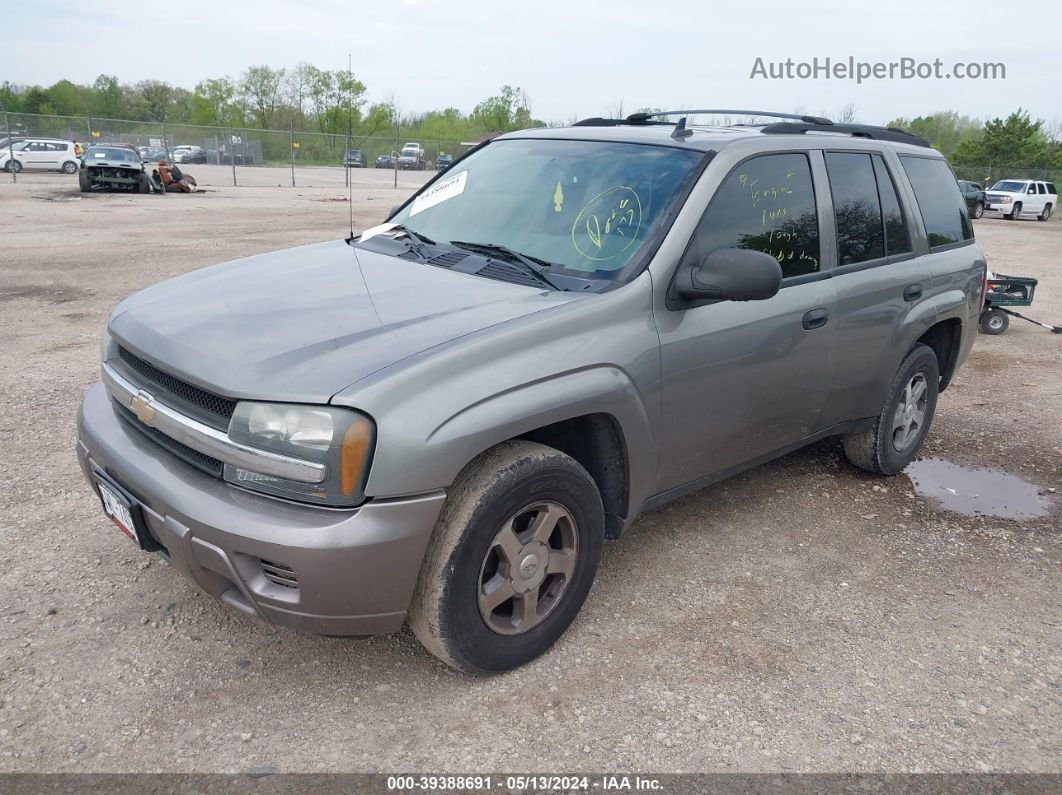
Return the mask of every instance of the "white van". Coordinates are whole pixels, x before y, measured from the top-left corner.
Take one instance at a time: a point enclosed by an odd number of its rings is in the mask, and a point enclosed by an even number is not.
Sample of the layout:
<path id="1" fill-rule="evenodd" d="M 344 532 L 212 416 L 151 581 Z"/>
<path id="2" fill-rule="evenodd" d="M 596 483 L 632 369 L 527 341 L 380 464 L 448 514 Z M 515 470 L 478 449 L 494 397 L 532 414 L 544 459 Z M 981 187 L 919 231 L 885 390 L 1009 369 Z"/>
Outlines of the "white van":
<path id="1" fill-rule="evenodd" d="M 14 174 L 23 170 L 47 170 L 73 174 L 79 170 L 79 162 L 72 142 L 54 139 L 27 139 L 0 150 L 0 167 Z"/>

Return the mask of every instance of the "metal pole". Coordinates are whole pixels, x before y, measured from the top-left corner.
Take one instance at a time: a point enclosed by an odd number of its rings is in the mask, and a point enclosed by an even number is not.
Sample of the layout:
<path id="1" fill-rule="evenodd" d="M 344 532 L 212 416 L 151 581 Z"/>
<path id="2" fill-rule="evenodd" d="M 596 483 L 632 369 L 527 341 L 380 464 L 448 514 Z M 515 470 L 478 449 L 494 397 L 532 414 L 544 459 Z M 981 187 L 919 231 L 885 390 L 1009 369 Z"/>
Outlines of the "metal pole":
<path id="1" fill-rule="evenodd" d="M 9 118 L 9 113 L 5 110 L 4 114 L 5 118 L 5 126 L 8 140 L 9 156 L 9 163 L 14 163 L 13 150 L 13 145 L 11 139 L 11 132 Z M 12 183 L 17 182 L 17 173 L 12 165 L 11 171 L 12 179 Z"/>
<path id="2" fill-rule="evenodd" d="M 91 116 L 86 116 L 87 130 L 87 136 L 88 134 L 87 143 L 90 146 L 92 142 L 92 127 Z"/>
<path id="3" fill-rule="evenodd" d="M 289 123 L 289 146 L 291 165 L 291 174 L 292 188 L 296 187 L 295 180 L 295 153 L 293 133 L 293 119 L 291 119 Z"/>
<path id="4" fill-rule="evenodd" d="M 394 149 L 392 154 L 392 158 L 394 173 L 394 188 L 397 189 L 397 175 L 398 169 L 397 165 L 399 149 L 400 125 L 396 112 L 395 123 L 395 140 Z"/>
<path id="5" fill-rule="evenodd" d="M 235 187 L 237 186 L 236 167 L 235 156 L 233 150 L 233 141 L 234 137 L 230 126 L 228 129 L 228 139 L 225 146 L 225 152 L 229 155 L 232 167 L 233 185 Z"/>

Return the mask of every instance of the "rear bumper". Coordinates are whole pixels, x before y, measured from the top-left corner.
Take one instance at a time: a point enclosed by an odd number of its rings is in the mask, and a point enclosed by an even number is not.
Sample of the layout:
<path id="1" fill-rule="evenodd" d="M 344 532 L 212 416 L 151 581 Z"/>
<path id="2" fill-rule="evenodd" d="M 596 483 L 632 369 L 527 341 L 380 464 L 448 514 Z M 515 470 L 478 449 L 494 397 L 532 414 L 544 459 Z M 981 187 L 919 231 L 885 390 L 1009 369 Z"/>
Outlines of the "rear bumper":
<path id="1" fill-rule="evenodd" d="M 372 501 L 355 510 L 334 510 L 304 506 L 260 496 L 229 485 L 182 462 L 116 416 L 106 391 L 99 383 L 88 391 L 81 407 L 77 451 L 80 464 L 94 490 L 93 470 L 103 470 L 140 500 L 148 530 L 163 547 L 168 562 L 206 592 L 244 612 L 276 624 L 321 634 L 358 635 L 392 632 L 400 628 L 413 593 L 426 546 L 445 496 L 442 492 L 404 499 Z M 266 576 L 262 560 L 288 568 L 297 587 L 287 587 Z"/>

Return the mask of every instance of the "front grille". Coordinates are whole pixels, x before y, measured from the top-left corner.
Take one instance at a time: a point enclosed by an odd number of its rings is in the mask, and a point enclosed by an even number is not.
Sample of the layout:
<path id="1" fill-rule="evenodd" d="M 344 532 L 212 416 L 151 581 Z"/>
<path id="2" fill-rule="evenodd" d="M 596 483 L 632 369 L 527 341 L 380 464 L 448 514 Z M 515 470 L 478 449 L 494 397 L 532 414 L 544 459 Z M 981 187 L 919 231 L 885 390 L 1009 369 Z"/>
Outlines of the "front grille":
<path id="1" fill-rule="evenodd" d="M 132 411 L 115 401 L 114 405 L 119 413 L 119 417 L 153 441 L 187 463 L 215 477 L 221 477 L 223 473 L 224 462 L 192 448 L 141 422 Z"/>
<path id="2" fill-rule="evenodd" d="M 266 579 L 275 584 L 290 589 L 297 589 L 299 586 L 297 578 L 291 568 L 283 564 L 261 559 L 260 563 L 263 575 Z"/>
<path id="3" fill-rule="evenodd" d="M 236 406 L 237 401 L 214 394 L 188 383 L 169 374 L 137 356 L 122 346 L 118 350 L 120 360 L 148 386 L 161 391 L 156 397 L 163 396 L 163 402 L 168 402 L 165 397 L 174 398 L 182 407 L 195 409 L 200 418 L 215 427 L 226 428 Z"/>

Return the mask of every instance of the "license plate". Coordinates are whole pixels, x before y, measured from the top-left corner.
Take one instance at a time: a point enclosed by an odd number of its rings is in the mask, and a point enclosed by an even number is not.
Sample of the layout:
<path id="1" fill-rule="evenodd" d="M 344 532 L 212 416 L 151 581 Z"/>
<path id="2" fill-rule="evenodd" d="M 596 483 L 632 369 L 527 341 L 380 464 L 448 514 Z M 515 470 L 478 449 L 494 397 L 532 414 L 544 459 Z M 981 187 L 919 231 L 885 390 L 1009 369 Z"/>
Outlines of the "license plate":
<path id="1" fill-rule="evenodd" d="M 142 521 L 138 521 L 140 508 L 137 502 L 107 476 L 98 471 L 96 471 L 96 482 L 105 514 L 122 532 L 142 549 L 148 550 L 158 547 L 142 528 Z"/>

